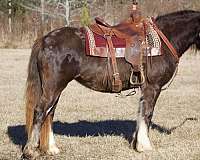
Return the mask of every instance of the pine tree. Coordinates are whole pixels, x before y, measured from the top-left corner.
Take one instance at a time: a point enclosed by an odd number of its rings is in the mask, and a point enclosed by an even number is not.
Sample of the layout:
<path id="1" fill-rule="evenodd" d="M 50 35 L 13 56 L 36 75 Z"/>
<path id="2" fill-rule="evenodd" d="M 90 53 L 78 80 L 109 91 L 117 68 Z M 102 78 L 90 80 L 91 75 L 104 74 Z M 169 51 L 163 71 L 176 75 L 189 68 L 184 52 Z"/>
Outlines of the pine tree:
<path id="1" fill-rule="evenodd" d="M 88 26 L 90 23 L 91 22 L 90 17 L 89 11 L 87 3 L 87 0 L 85 0 L 84 3 L 83 7 L 82 8 L 81 21 L 81 25 L 84 26 Z"/>

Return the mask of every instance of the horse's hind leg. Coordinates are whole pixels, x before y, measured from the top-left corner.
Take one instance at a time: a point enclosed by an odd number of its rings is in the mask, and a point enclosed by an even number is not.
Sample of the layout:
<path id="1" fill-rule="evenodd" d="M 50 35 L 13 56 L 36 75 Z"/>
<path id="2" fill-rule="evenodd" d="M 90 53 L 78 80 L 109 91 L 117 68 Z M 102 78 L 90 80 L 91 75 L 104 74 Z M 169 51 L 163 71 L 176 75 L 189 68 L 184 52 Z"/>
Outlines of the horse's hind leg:
<path id="1" fill-rule="evenodd" d="M 78 69 L 77 65 L 72 60 L 71 63 L 65 59 L 63 59 L 64 56 L 59 59 L 61 61 L 57 61 L 57 63 L 49 62 L 49 59 L 43 59 L 47 63 L 42 62 L 44 63 L 38 67 L 41 67 L 40 72 L 41 81 L 42 93 L 37 103 L 33 108 L 33 120 L 31 129 L 27 143 L 23 151 L 23 157 L 30 157 L 32 158 L 38 156 L 38 147 L 40 147 L 44 152 L 48 152 L 48 151 L 54 154 L 58 151 L 55 146 L 55 142 L 52 136 L 53 136 L 51 128 L 52 121 L 53 115 L 51 115 L 53 110 L 54 110 L 57 102 L 62 91 L 67 85 L 77 74 L 79 72 L 75 71 Z M 41 131 L 42 127 L 44 129 L 42 133 Z M 40 140 L 43 143 L 39 144 Z"/>
<path id="2" fill-rule="evenodd" d="M 43 125 L 42 125 L 40 137 L 40 142 L 39 146 L 40 150 L 47 153 L 51 155 L 58 154 L 59 152 L 59 150 L 54 139 L 53 130 L 53 120 L 54 114 L 58 100 L 57 101 L 56 103 L 53 107 L 49 114 L 45 120 Z"/>
<path id="3" fill-rule="evenodd" d="M 33 158 L 38 156 L 39 154 L 37 150 L 38 146 L 39 148 L 39 144 L 40 138 L 41 128 L 44 126 L 43 130 L 44 129 L 47 129 L 50 121 L 49 120 L 50 117 L 48 117 L 56 102 L 60 95 L 60 93 L 56 93 L 52 94 L 48 88 L 42 95 L 40 99 L 39 103 L 34 109 L 34 114 L 32 130 L 31 134 L 25 147 L 23 153 L 25 158 Z M 49 134 L 49 131 L 46 131 L 41 134 Z M 42 147 L 42 149 L 47 149 L 49 148 L 44 148 L 44 143 Z M 46 138 L 48 136 L 42 135 L 41 136 Z M 45 94 L 48 93 L 49 91 L 49 94 Z M 46 147 L 48 147 L 47 145 Z M 45 126 L 46 125 L 48 126 Z"/>
<path id="4" fill-rule="evenodd" d="M 155 85 L 146 85 L 146 86 L 142 88 L 142 96 L 140 99 L 139 109 L 138 113 L 137 124 L 136 130 L 133 137 L 133 144 L 137 151 L 141 152 L 149 150 L 152 150 L 152 147 L 149 138 L 148 134 L 149 132 L 150 123 L 153 115 L 154 107 L 161 90 L 159 86 Z"/>

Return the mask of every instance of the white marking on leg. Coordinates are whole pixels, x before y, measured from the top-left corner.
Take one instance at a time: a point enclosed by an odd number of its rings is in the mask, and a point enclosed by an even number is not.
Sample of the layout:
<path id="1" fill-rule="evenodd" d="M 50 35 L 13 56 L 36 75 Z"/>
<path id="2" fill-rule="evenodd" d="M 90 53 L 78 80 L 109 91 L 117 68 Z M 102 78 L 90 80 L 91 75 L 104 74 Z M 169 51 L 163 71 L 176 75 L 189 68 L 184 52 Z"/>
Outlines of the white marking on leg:
<path id="1" fill-rule="evenodd" d="M 49 114 L 54 106 L 51 106 L 51 108 L 50 106 L 46 112 L 46 116 Z"/>
<path id="2" fill-rule="evenodd" d="M 144 100 L 141 100 L 140 102 L 140 106 L 139 110 L 140 109 L 138 117 L 138 122 L 137 120 L 138 126 L 137 140 L 136 147 L 137 151 L 141 152 L 149 150 L 152 150 L 152 147 L 149 139 L 148 134 L 147 126 L 145 122 L 144 117 L 142 117 L 142 112 Z"/>
<path id="3" fill-rule="evenodd" d="M 49 134 L 49 148 L 47 152 L 48 152 L 48 154 L 54 155 L 59 153 L 60 152 L 57 146 L 56 145 L 53 133 L 52 129 L 50 127 Z"/>
<path id="4" fill-rule="evenodd" d="M 137 136 L 137 142 L 136 147 L 137 151 L 141 152 L 149 150 L 152 150 L 152 148 L 148 135 L 147 127 L 144 120 L 143 119 L 140 123 L 139 121 L 139 128 Z"/>

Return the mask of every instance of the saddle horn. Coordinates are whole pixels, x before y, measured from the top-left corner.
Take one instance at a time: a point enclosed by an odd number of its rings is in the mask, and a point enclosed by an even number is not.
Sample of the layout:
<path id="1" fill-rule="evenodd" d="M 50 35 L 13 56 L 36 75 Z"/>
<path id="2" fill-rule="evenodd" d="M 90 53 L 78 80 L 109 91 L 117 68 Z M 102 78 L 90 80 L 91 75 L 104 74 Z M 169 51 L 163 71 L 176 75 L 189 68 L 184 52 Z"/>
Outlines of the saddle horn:
<path id="1" fill-rule="evenodd" d="M 133 0 L 133 5 L 138 5 L 138 4 L 137 0 Z"/>

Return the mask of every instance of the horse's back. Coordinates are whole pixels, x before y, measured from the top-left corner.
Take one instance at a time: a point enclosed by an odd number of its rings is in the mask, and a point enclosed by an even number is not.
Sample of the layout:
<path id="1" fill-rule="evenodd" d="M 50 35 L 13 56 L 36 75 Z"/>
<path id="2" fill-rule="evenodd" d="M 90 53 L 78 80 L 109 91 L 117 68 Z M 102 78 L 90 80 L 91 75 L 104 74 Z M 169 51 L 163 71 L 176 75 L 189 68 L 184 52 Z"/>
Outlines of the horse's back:
<path id="1" fill-rule="evenodd" d="M 60 49 L 60 51 L 62 51 L 68 49 L 72 49 L 78 52 L 82 51 L 83 46 L 82 43 L 82 42 L 78 34 L 78 30 L 77 28 L 67 27 L 62 27 L 64 28 L 59 28 L 54 30 L 50 32 L 46 35 L 43 38 L 43 47 L 48 49 L 54 49 L 52 48 Z"/>

